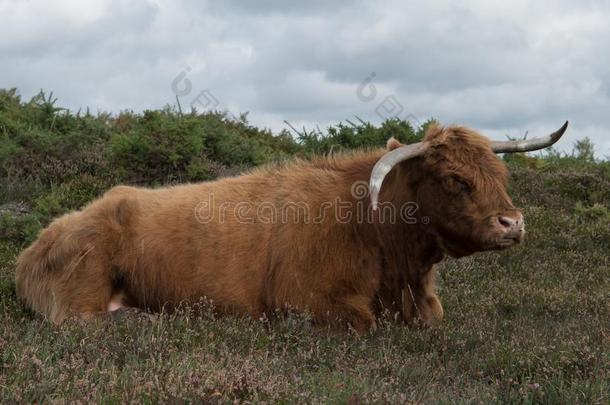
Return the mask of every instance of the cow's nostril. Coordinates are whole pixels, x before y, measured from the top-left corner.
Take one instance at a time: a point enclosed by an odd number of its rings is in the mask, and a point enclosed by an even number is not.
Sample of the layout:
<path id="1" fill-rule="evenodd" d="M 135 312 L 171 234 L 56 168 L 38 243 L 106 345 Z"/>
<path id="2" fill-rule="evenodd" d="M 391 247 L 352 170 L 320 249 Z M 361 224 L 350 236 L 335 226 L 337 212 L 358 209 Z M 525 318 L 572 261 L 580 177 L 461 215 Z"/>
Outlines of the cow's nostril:
<path id="1" fill-rule="evenodd" d="M 503 227 L 508 228 L 512 228 L 515 224 L 516 221 L 506 217 L 500 216 L 498 219 L 499 222 Z"/>

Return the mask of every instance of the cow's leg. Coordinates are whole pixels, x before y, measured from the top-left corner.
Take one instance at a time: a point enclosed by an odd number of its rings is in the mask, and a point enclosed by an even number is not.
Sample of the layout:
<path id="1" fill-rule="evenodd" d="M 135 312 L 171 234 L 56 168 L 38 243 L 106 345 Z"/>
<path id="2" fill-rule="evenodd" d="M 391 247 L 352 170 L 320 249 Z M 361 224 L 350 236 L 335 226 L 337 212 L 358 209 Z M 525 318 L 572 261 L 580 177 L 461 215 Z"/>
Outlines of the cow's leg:
<path id="1" fill-rule="evenodd" d="M 314 324 L 322 329 L 329 328 L 340 330 L 350 329 L 359 334 L 364 334 L 375 327 L 375 317 L 371 308 L 371 297 L 356 294 L 340 297 L 329 297 L 314 313 Z"/>
<path id="2" fill-rule="evenodd" d="M 56 296 L 65 310 L 65 315 L 85 319 L 91 319 L 97 315 L 109 311 L 114 292 L 112 269 L 109 262 L 92 250 L 84 253 L 82 258 L 73 264 L 69 264 L 70 269 L 57 281 L 55 291 Z"/>
<path id="3" fill-rule="evenodd" d="M 39 239 L 20 256 L 17 267 L 16 283 L 18 295 L 54 323 L 58 323 L 67 318 L 76 316 L 85 318 L 86 314 L 106 311 L 113 290 L 112 269 L 96 240 L 76 233 L 70 227 L 70 223 L 77 215 L 63 217 L 43 231 Z"/>
<path id="4" fill-rule="evenodd" d="M 124 308 L 128 308 L 128 306 L 125 301 L 126 299 L 125 295 L 123 291 L 120 291 L 116 292 L 112 295 L 108 304 L 107 310 L 110 312 L 116 311 Z"/>
<path id="5" fill-rule="evenodd" d="M 86 319 L 92 318 L 109 319 L 115 322 L 121 322 L 127 320 L 135 320 L 154 321 L 159 317 L 135 306 L 133 300 L 123 290 L 114 288 L 105 312 L 99 311 L 93 311 L 81 313 L 79 317 Z"/>
<path id="6" fill-rule="evenodd" d="M 436 271 L 433 268 L 418 280 L 409 281 L 403 290 L 401 300 L 403 303 L 403 319 L 407 322 L 415 321 L 424 326 L 432 326 L 439 323 L 442 320 L 444 313 L 441 303 L 435 291 L 436 287 L 435 281 Z"/>
<path id="7" fill-rule="evenodd" d="M 56 220 L 44 230 L 36 241 L 20 255 L 17 264 L 15 279 L 18 296 L 23 299 L 34 309 L 43 314 L 55 324 L 69 317 L 89 318 L 93 315 L 107 312 L 113 295 L 118 290 L 117 279 L 111 257 L 128 249 L 127 243 L 136 208 L 131 201 L 120 196 L 127 188 L 122 188 L 113 193 L 107 193 L 109 197 L 92 204 L 86 211 L 70 214 Z"/>
<path id="8" fill-rule="evenodd" d="M 121 322 L 125 320 L 132 320 L 155 321 L 158 319 L 158 315 L 150 313 L 136 307 L 131 307 L 125 306 L 110 312 L 106 313 L 112 321 L 117 322 Z"/>

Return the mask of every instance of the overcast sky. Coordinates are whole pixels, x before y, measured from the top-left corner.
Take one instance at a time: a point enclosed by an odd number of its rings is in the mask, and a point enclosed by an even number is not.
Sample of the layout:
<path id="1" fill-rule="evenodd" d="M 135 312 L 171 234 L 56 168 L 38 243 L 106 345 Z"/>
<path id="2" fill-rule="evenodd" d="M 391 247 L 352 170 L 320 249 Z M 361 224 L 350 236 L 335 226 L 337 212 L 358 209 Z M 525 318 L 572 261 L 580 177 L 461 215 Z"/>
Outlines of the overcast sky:
<path id="1" fill-rule="evenodd" d="M 504 139 L 506 134 L 517 136 L 529 131 L 531 137 L 552 131 L 569 118 L 571 126 L 561 149 L 570 151 L 574 140 L 588 136 L 596 143 L 599 156 L 610 156 L 610 1 L 579 0 L 497 1 L 479 0 L 449 1 L 356 1 L 218 0 L 214 1 L 138 0 L 0 0 L 0 88 L 17 87 L 26 100 L 42 89 L 54 91 L 61 105 L 76 110 L 81 107 L 115 112 L 126 109 L 138 111 L 174 104 L 178 94 L 184 110 L 191 107 L 226 109 L 235 115 L 247 111 L 251 123 L 277 131 L 286 127 L 285 119 L 296 127 L 321 128 L 358 116 L 374 123 L 394 114 L 416 123 L 433 116 L 445 124 L 459 123 L 477 128 L 493 138 Z"/>

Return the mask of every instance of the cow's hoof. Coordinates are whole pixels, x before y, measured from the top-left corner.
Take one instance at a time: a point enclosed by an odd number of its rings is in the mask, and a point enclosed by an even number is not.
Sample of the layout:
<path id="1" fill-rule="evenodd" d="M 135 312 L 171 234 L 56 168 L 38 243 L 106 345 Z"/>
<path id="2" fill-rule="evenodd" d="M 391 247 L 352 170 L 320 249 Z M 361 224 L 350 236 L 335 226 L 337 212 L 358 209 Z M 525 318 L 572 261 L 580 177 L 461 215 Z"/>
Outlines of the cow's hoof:
<path id="1" fill-rule="evenodd" d="M 421 317 L 419 320 L 419 324 L 424 327 L 431 327 L 440 324 L 444 316 L 444 312 L 440 300 L 435 296 L 428 296 L 424 301 L 421 310 Z"/>
<path id="2" fill-rule="evenodd" d="M 122 322 L 126 320 L 130 320 L 149 321 L 153 322 L 158 319 L 158 315 L 149 313 L 137 308 L 131 307 L 123 307 L 109 312 L 110 319 L 115 322 Z"/>

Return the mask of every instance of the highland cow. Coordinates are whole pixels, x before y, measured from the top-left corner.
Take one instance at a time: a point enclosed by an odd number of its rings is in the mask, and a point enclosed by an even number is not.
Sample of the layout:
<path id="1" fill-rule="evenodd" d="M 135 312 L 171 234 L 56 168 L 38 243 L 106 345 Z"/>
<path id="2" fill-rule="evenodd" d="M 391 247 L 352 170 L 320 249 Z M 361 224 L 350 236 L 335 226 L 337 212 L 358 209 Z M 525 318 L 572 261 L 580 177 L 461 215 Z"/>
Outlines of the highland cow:
<path id="1" fill-rule="evenodd" d="M 274 311 L 288 309 L 310 312 L 315 325 L 337 328 L 352 328 L 361 334 L 373 327 L 380 312 L 389 310 L 405 322 L 436 323 L 443 317 L 443 309 L 435 291 L 435 265 L 446 256 L 461 257 L 482 251 L 504 249 L 520 243 L 524 237 L 524 219 L 507 194 L 507 168 L 495 154 L 537 150 L 554 144 L 567 129 L 567 121 L 561 129 L 545 138 L 522 141 L 492 142 L 470 129 L 458 126 L 429 128 L 422 142 L 406 146 L 391 138 L 387 144 L 387 150 L 360 151 L 253 169 L 249 174 L 216 181 L 154 189 L 118 186 L 77 212 L 56 219 L 18 259 L 16 274 L 17 295 L 55 324 L 69 317 L 88 317 L 130 306 L 148 311 L 171 310 L 184 303 L 208 299 L 219 313 L 248 314 L 257 318 Z"/>

